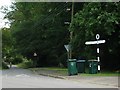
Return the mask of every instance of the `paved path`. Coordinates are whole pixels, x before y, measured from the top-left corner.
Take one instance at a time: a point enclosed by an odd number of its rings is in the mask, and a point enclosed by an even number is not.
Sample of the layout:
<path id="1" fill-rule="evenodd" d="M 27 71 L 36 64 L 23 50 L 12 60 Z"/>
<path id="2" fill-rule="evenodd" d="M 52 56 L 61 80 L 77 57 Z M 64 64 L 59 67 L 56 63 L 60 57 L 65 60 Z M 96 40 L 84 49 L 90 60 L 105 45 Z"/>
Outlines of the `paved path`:
<path id="1" fill-rule="evenodd" d="M 7 70 L 3 70 L 2 75 L 2 88 L 117 88 L 114 86 L 101 85 L 92 83 L 84 82 L 79 82 L 67 80 L 54 78 L 50 77 L 44 76 L 33 74 L 34 73 L 29 70 L 25 69 L 20 69 L 14 66 L 12 68 Z"/>
<path id="2" fill-rule="evenodd" d="M 102 85 L 114 87 L 118 87 L 118 77 L 116 76 L 79 76 L 81 75 L 78 76 L 66 77 L 70 80 L 76 81 L 80 82 L 80 81 L 89 83 L 93 84 Z"/>
<path id="3" fill-rule="evenodd" d="M 59 71 L 61 70 L 50 69 L 42 68 L 38 68 L 34 69 L 30 69 L 37 74 L 42 75 L 54 77 L 63 78 L 67 80 L 78 81 L 76 82 L 80 82 L 84 83 L 82 82 L 88 83 L 92 83 L 100 85 L 110 86 L 113 87 L 111 86 L 115 87 L 119 87 L 117 86 L 119 85 L 120 88 L 120 84 L 118 84 L 118 80 L 118 76 L 98 76 L 100 75 L 96 76 L 98 75 L 94 76 L 93 74 L 93 77 L 91 73 L 91 76 L 84 76 L 80 74 L 71 76 L 68 76 L 67 73 L 63 73 Z"/>

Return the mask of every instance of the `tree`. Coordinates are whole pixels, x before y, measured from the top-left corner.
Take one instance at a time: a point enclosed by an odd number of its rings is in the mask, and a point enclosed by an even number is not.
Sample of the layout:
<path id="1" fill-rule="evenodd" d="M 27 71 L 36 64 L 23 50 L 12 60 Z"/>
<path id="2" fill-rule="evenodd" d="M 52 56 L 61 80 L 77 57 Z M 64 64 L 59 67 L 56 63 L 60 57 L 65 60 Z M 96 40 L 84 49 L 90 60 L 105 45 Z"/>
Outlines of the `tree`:
<path id="1" fill-rule="evenodd" d="M 73 42 L 75 49 L 74 47 L 74 51 L 78 53 L 78 52 L 82 55 L 87 57 L 88 59 L 96 57 L 95 50 L 94 46 L 89 47 L 84 45 L 85 41 L 90 40 L 95 40 L 95 36 L 98 32 L 101 36 L 101 39 L 105 39 L 106 40 L 106 44 L 102 45 L 100 45 L 101 51 L 101 57 L 103 57 L 101 62 L 104 67 L 108 67 L 110 68 L 112 64 L 114 58 L 110 59 L 111 56 L 114 57 L 115 61 L 114 63 L 115 63 L 112 68 L 118 69 L 118 64 L 119 56 L 117 56 L 118 51 L 119 52 L 116 48 L 120 48 L 119 38 L 120 32 L 119 33 L 120 14 L 119 10 L 120 8 L 120 4 L 118 3 L 86 3 L 84 6 L 83 10 L 82 10 L 75 14 L 73 27 L 74 29 L 74 37 Z M 112 43 L 113 41 L 115 42 L 114 44 Z M 114 55 L 113 53 L 114 51 Z M 81 49 L 78 49 L 79 48 Z M 92 57 L 93 56 L 95 57 Z"/>
<path id="2" fill-rule="evenodd" d="M 15 44 L 15 48 L 17 53 L 21 53 L 24 56 L 31 59 L 34 59 L 33 53 L 37 53 L 37 60 L 38 66 L 56 66 L 60 63 L 62 62 L 62 63 L 66 64 L 67 57 L 64 45 L 69 43 L 70 40 L 69 35 L 70 34 L 68 29 L 69 25 L 65 25 L 64 22 L 67 21 L 71 22 L 71 9 L 70 11 L 66 11 L 67 6 L 69 8 L 71 7 L 71 3 L 63 3 L 65 2 L 58 3 L 44 2 L 38 3 L 32 2 L 26 3 L 28 2 L 15 2 L 12 7 L 12 11 L 8 12 L 7 13 L 5 18 L 7 18 L 11 21 L 11 25 L 10 29 L 12 34 L 12 37 L 14 37 L 16 42 Z M 77 58 L 80 56 L 85 57 L 87 60 L 90 59 L 96 58 L 96 46 L 85 46 L 85 41 L 90 40 L 95 40 L 95 36 L 98 32 L 101 36 L 101 39 L 105 39 L 106 41 L 105 45 L 100 45 L 101 51 L 101 62 L 103 67 L 105 66 L 106 68 L 106 63 L 109 63 L 108 68 L 113 63 L 111 56 L 115 58 L 114 67 L 117 69 L 119 68 L 117 63 L 118 61 L 119 55 L 116 53 L 119 53 L 118 49 L 120 45 L 119 40 L 120 35 L 119 26 L 120 21 L 119 17 L 120 13 L 119 14 L 120 4 L 118 3 L 75 3 L 74 11 L 74 19 L 72 23 L 72 27 L 70 27 L 73 32 L 72 47 L 73 45 L 73 58 Z M 111 43 L 114 39 L 115 43 Z M 111 61 L 106 61 L 106 60 L 110 60 Z"/>
<path id="3" fill-rule="evenodd" d="M 6 16 L 7 19 L 8 17 L 11 21 L 11 29 L 13 37 L 16 39 L 16 44 L 15 46 L 18 52 L 19 52 L 23 55 L 33 59 L 33 53 L 36 52 L 38 56 L 39 60 L 38 60 L 39 66 L 42 65 L 46 64 L 47 65 L 58 65 L 58 63 L 62 61 L 60 61 L 59 57 L 61 57 L 64 52 L 65 54 L 64 44 L 67 42 L 68 38 L 68 33 L 67 26 L 64 25 L 64 20 L 67 15 L 65 14 L 64 13 L 67 6 L 67 4 L 65 3 L 18 3 L 18 2 L 14 4 L 15 6 L 15 7 L 12 12 L 9 12 Z M 59 60 L 57 60 L 58 58 Z M 68 5 L 69 7 L 69 4 Z"/>
<path id="4" fill-rule="evenodd" d="M 2 56 L 5 60 L 6 59 L 5 61 L 9 62 L 14 60 L 11 58 L 13 58 L 15 54 L 14 50 L 15 52 L 14 47 L 14 40 L 12 36 L 11 35 L 11 31 L 7 28 L 3 28 L 1 29 L 2 31 Z M 5 58 L 5 57 L 6 57 L 7 58 Z"/>

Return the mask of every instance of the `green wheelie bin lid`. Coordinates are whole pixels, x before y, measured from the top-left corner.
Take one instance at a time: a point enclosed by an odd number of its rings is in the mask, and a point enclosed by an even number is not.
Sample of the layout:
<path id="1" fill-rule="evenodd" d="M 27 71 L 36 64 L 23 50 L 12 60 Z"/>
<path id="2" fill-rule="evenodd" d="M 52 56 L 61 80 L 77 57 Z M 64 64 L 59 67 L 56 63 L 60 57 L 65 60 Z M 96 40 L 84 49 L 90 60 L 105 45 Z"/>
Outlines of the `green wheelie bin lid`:
<path id="1" fill-rule="evenodd" d="M 76 59 L 68 59 L 69 62 L 76 62 Z"/>
<path id="2" fill-rule="evenodd" d="M 85 62 L 85 60 L 77 60 L 77 62 Z"/>

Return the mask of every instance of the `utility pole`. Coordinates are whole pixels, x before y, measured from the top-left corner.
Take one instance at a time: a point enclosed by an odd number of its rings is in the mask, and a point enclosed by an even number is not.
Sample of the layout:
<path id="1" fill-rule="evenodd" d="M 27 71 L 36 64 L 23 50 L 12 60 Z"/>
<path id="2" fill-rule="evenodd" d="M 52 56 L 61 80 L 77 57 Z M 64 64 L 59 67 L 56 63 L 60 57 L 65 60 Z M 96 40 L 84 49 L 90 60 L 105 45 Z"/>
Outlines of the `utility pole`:
<path id="1" fill-rule="evenodd" d="M 72 5 L 71 18 L 70 31 L 70 45 L 71 45 L 73 37 L 73 31 L 71 30 L 72 28 L 73 19 L 74 11 L 74 1 L 72 1 Z M 69 55 L 70 60 L 72 57 L 72 45 L 71 47 Z"/>
<path id="2" fill-rule="evenodd" d="M 65 24 L 69 24 L 70 25 L 69 27 L 70 37 L 69 35 L 70 39 L 69 44 L 67 47 L 69 47 L 68 52 L 68 58 L 71 59 L 72 57 L 72 45 L 71 47 L 73 36 L 72 25 L 73 21 L 74 9 L 74 0 L 70 3 L 72 3 L 72 8 L 71 9 L 69 8 L 65 9 L 68 11 L 72 10 L 71 11 L 71 23 L 69 22 L 64 22 Z M 67 2 L 66 1 L 66 3 L 67 3 Z"/>

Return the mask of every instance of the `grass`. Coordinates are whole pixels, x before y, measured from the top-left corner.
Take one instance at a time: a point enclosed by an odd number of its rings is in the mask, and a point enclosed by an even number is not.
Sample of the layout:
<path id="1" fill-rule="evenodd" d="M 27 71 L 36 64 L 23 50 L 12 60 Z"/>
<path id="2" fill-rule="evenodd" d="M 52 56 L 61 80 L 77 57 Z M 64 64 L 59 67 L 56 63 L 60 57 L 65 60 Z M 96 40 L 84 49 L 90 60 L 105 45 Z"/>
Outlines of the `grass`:
<path id="1" fill-rule="evenodd" d="M 89 70 L 87 69 L 86 68 L 86 73 L 80 73 L 77 75 L 84 76 L 120 76 L 120 73 L 118 72 L 108 71 L 104 71 L 106 70 L 99 72 L 101 73 L 93 74 L 89 74 Z M 42 68 L 31 68 L 31 70 L 38 71 L 43 70 L 46 71 L 44 70 L 50 71 L 48 70 L 52 71 L 56 71 L 54 72 L 57 73 L 61 75 L 64 74 L 62 75 L 67 75 L 68 71 L 67 68 L 51 67 L 46 67 Z"/>
<path id="2" fill-rule="evenodd" d="M 120 74 L 115 72 L 109 72 L 105 71 L 107 72 L 103 71 L 105 72 L 100 72 L 96 74 L 92 74 L 86 73 L 79 74 L 82 76 L 119 76 Z"/>
<path id="3" fill-rule="evenodd" d="M 23 68 L 25 69 L 26 67 L 21 63 L 16 65 L 18 66 L 16 67 Z"/>
<path id="4" fill-rule="evenodd" d="M 119 76 L 120 75 L 119 72 L 111 71 L 106 70 L 102 70 L 96 74 L 89 74 L 89 69 L 88 68 L 84 71 L 87 73 L 82 73 L 79 75 L 84 76 Z"/>
<path id="5" fill-rule="evenodd" d="M 55 67 L 43 67 L 39 68 L 31 68 L 29 69 L 36 70 L 49 70 L 56 71 L 67 72 L 67 68 L 63 68 Z"/>
<path id="6" fill-rule="evenodd" d="M 20 69 L 21 68 L 28 69 L 29 67 L 25 64 L 21 63 L 17 65 Z"/>
<path id="7" fill-rule="evenodd" d="M 29 68 L 33 67 L 33 65 L 31 61 L 25 61 L 27 62 L 23 62 L 17 65 L 18 67 L 26 69 Z"/>
<path id="8" fill-rule="evenodd" d="M 64 75 L 62 76 L 67 75 L 67 68 L 63 68 L 55 67 L 43 67 L 41 68 L 30 68 L 30 70 L 37 72 L 44 71 L 45 72 L 46 70 L 46 73 L 49 73 L 50 70 L 53 74 L 58 75 Z"/>

